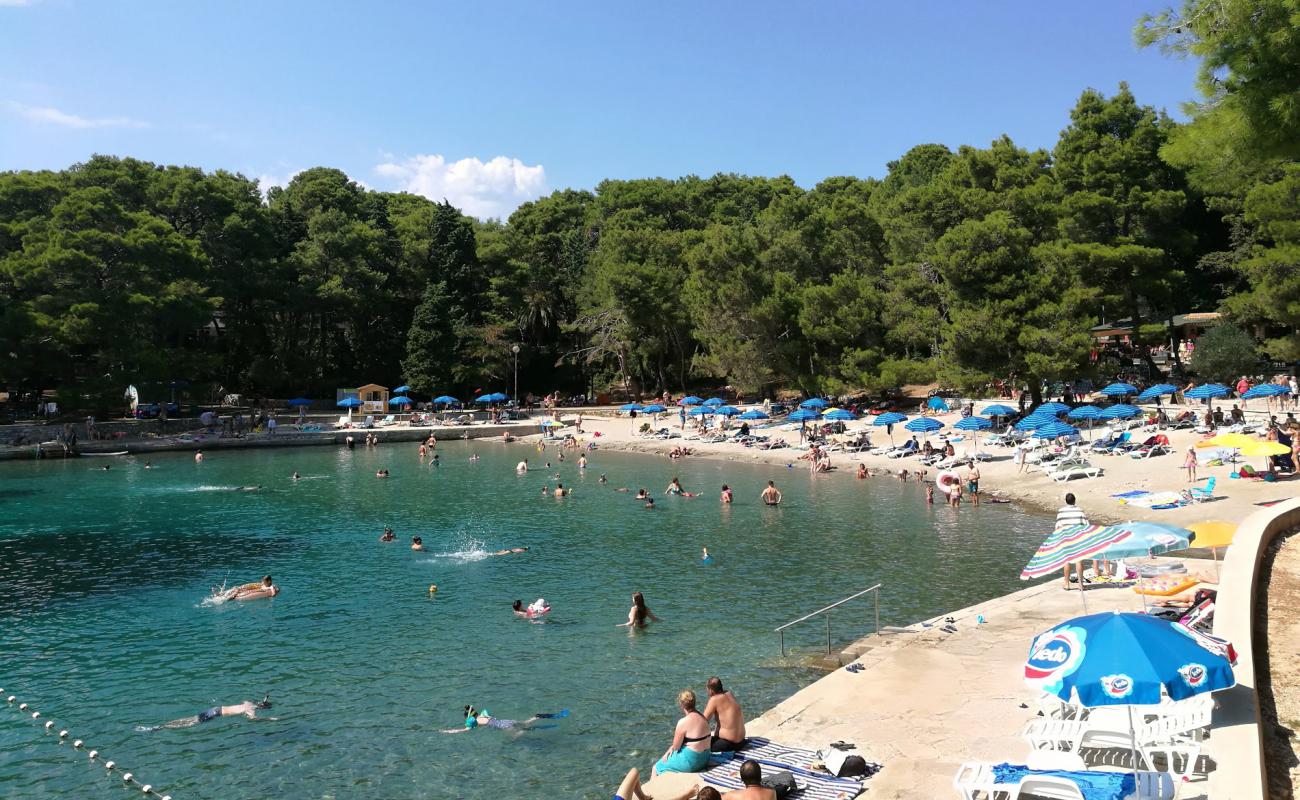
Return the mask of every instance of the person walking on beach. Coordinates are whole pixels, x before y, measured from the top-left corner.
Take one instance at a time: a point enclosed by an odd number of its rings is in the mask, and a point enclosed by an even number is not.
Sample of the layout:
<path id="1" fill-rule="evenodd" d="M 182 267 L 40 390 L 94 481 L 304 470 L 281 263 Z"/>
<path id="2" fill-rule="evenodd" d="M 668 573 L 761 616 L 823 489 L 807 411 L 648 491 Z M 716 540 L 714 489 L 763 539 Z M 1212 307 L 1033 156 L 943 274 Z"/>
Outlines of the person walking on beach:
<path id="1" fill-rule="evenodd" d="M 764 503 L 769 506 L 775 506 L 780 504 L 782 499 L 782 495 L 780 491 L 775 488 L 774 481 L 769 480 L 767 487 L 761 492 L 761 498 Z"/>
<path id="2" fill-rule="evenodd" d="M 1076 505 L 1076 496 L 1072 493 L 1067 493 L 1064 499 L 1066 504 L 1058 510 L 1054 530 L 1058 531 L 1064 528 L 1089 524 L 1087 517 L 1081 508 Z M 1067 591 L 1071 588 L 1070 581 L 1070 574 L 1071 566 L 1075 566 L 1080 589 L 1084 587 L 1083 578 L 1084 569 L 1082 560 L 1072 565 L 1068 563 L 1064 568 L 1064 587 Z"/>
<path id="3" fill-rule="evenodd" d="M 968 462 L 967 489 L 971 495 L 971 500 L 974 505 L 979 505 L 979 490 L 980 472 L 973 459 Z"/>
<path id="4" fill-rule="evenodd" d="M 1198 460 L 1194 445 L 1188 446 L 1183 467 L 1187 472 L 1188 482 L 1193 484 L 1197 479 Z"/>

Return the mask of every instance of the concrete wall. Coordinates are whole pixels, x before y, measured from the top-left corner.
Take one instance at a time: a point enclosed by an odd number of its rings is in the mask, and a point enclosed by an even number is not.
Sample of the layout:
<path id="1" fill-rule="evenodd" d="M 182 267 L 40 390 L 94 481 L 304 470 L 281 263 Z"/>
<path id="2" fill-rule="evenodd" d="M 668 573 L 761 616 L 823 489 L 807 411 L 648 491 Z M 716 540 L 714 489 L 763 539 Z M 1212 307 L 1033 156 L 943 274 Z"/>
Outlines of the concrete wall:
<path id="1" fill-rule="evenodd" d="M 1259 570 L 1269 545 L 1276 537 L 1300 526 L 1300 499 L 1294 499 L 1255 513 L 1242 522 L 1222 564 L 1220 586 L 1215 608 L 1214 634 L 1233 642 L 1239 658 L 1235 671 L 1237 687 L 1216 694 L 1218 704 L 1213 717 L 1213 747 L 1217 768 L 1209 777 L 1208 796 L 1217 800 L 1259 800 L 1268 796 L 1256 671 L 1269 669 L 1267 663 L 1257 664 L 1254 631 L 1256 596 L 1260 577 Z"/>

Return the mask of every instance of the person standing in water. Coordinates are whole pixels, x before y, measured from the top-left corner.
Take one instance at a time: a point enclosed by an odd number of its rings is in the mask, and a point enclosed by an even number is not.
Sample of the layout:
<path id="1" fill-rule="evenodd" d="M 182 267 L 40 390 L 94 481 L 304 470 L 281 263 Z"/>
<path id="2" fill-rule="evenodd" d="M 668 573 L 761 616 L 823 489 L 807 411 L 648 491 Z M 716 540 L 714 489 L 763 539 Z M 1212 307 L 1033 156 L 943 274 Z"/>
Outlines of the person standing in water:
<path id="1" fill-rule="evenodd" d="M 643 628 L 647 625 L 648 621 L 660 621 L 658 617 L 653 614 L 646 604 L 643 594 L 639 591 L 632 594 L 632 605 L 630 609 L 627 622 L 616 625 L 616 627 Z"/>
<path id="2" fill-rule="evenodd" d="M 769 506 L 775 506 L 780 504 L 782 500 L 782 493 L 774 486 L 774 481 L 769 480 L 767 486 L 761 494 L 761 498 L 764 503 Z"/>

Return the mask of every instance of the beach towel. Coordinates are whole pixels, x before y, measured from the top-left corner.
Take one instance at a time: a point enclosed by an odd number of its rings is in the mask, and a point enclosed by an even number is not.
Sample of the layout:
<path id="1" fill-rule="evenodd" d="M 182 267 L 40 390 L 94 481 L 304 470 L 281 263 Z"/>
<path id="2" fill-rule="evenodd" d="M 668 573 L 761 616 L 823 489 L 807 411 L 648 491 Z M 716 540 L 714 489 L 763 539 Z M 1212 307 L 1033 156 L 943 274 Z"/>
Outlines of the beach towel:
<path id="1" fill-rule="evenodd" d="M 995 783 L 1017 785 L 1024 777 L 1038 775 L 1061 777 L 1069 780 L 1078 786 L 1085 800 L 1122 800 L 1136 792 L 1136 781 L 1131 773 L 1088 771 L 1031 770 L 1024 766 L 1001 763 L 992 766 Z"/>
<path id="2" fill-rule="evenodd" d="M 739 776 L 740 767 L 744 760 L 752 758 L 761 764 L 765 776 L 781 771 L 787 771 L 793 774 L 797 788 L 791 796 L 803 800 L 850 800 L 860 794 L 864 788 L 861 782 L 852 779 L 835 777 L 798 767 L 792 764 L 766 760 L 746 751 L 741 751 L 734 754 L 733 758 L 700 774 L 704 781 L 716 787 L 723 793 L 742 788 L 743 784 Z M 806 750 L 815 758 L 815 753 Z"/>
<path id="3" fill-rule="evenodd" d="M 1144 490 L 1134 490 L 1112 495 L 1110 497 L 1123 500 L 1149 495 L 1151 492 Z"/>

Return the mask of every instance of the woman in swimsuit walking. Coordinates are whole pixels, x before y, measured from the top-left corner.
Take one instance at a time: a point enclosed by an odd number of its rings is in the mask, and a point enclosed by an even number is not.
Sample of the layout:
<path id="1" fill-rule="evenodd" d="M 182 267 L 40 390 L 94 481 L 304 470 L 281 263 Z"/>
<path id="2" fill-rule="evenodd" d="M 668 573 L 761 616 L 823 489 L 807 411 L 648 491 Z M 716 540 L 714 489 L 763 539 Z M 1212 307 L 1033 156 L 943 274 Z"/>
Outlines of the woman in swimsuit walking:
<path id="1" fill-rule="evenodd" d="M 710 755 L 710 741 L 712 733 L 708 722 L 696 706 L 696 695 L 689 689 L 679 693 L 677 700 L 683 715 L 676 724 L 672 744 L 655 766 L 653 771 L 656 775 L 666 772 L 699 772 L 708 766 Z"/>

